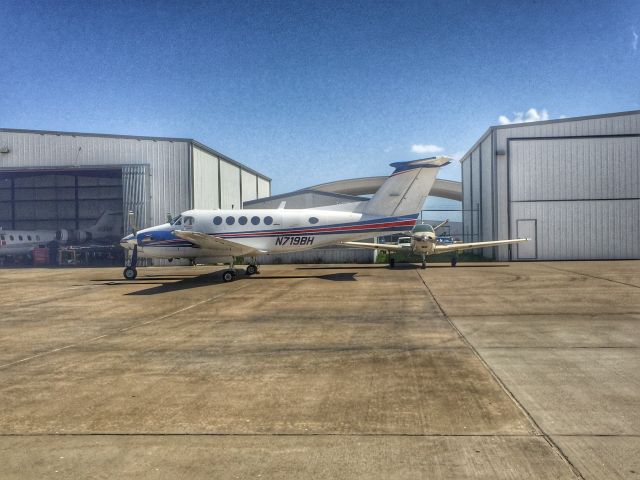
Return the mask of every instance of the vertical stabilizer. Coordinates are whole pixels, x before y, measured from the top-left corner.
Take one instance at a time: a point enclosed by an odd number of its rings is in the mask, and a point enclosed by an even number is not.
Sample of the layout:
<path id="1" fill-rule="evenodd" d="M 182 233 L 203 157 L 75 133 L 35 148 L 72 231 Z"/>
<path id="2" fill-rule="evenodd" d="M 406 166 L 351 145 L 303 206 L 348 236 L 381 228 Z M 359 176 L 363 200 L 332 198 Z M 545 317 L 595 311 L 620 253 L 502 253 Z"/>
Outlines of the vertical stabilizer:
<path id="1" fill-rule="evenodd" d="M 93 226 L 87 229 L 87 232 L 91 234 L 91 238 L 95 239 L 121 236 L 122 230 L 122 215 L 117 212 L 107 210 L 101 215 Z"/>
<path id="2" fill-rule="evenodd" d="M 440 167 L 449 164 L 452 159 L 442 156 L 405 162 L 397 162 L 390 165 L 396 169 L 393 173 L 382 185 L 376 193 L 364 206 L 362 213 L 367 215 L 391 217 L 416 214 L 420 212 L 433 185 Z"/>

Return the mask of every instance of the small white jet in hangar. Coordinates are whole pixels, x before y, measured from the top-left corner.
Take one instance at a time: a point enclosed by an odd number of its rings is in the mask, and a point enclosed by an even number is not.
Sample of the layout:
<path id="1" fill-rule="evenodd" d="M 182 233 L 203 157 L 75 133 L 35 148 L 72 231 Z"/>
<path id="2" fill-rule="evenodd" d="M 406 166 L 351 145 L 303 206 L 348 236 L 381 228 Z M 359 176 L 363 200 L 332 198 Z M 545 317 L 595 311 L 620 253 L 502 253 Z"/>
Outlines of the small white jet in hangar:
<path id="1" fill-rule="evenodd" d="M 13 256 L 30 254 L 37 247 L 44 246 L 53 241 L 63 244 L 74 242 L 81 243 L 87 241 L 112 237 L 116 239 L 122 234 L 122 213 L 107 210 L 101 214 L 94 225 L 84 230 L 69 230 L 65 229 L 55 230 L 5 230 L 0 228 L 0 256 Z"/>
<path id="2" fill-rule="evenodd" d="M 125 279 L 136 279 L 138 257 L 173 259 L 182 258 L 201 263 L 228 263 L 230 268 L 223 273 L 223 281 L 228 282 L 236 279 L 235 259 L 241 256 L 250 260 L 245 272 L 248 276 L 259 272 L 255 258 L 259 255 L 292 252 L 341 244 L 397 232 L 409 231 L 415 226 L 417 218 L 436 178 L 439 168 L 451 162 L 447 156 L 429 158 L 391 164 L 395 169 L 369 201 L 349 207 L 337 206 L 297 209 L 193 210 L 186 211 L 168 223 L 137 231 L 121 239 L 121 245 L 132 252 L 130 261 L 123 273 Z"/>

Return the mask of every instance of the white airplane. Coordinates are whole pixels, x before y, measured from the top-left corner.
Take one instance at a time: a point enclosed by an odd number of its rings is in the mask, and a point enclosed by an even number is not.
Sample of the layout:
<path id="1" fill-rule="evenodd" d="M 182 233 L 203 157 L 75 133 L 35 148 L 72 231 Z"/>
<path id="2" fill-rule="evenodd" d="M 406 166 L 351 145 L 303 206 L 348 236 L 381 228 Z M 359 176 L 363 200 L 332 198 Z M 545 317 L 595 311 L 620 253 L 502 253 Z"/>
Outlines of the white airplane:
<path id="1" fill-rule="evenodd" d="M 53 240 L 62 244 L 71 243 L 81 243 L 86 241 L 111 237 L 117 238 L 121 235 L 122 216 L 119 212 L 105 211 L 98 219 L 94 225 L 86 230 L 69 230 L 65 229 L 55 230 L 8 230 L 0 229 L 0 256 L 13 256 L 30 254 L 36 247 L 45 246 Z"/>
<path id="2" fill-rule="evenodd" d="M 483 248 L 510 244 L 528 241 L 528 238 L 493 241 L 461 243 L 451 243 L 443 244 L 438 242 L 436 230 L 446 224 L 448 220 L 434 227 L 428 224 L 416 224 L 411 233 L 411 237 L 403 237 L 399 238 L 397 244 L 366 243 L 360 242 L 342 242 L 347 246 L 376 249 L 386 251 L 390 253 L 394 252 L 403 251 L 422 255 L 422 269 L 426 268 L 426 256 L 453 252 L 457 253 L 465 250 Z M 451 266 L 455 267 L 457 263 L 457 258 L 455 255 L 451 260 Z M 395 262 L 392 257 L 390 260 L 390 266 L 394 266 Z"/>
<path id="3" fill-rule="evenodd" d="M 242 256 L 249 259 L 246 275 L 258 274 L 257 255 L 284 253 L 318 248 L 411 230 L 434 182 L 439 169 L 450 162 L 449 157 L 433 157 L 413 161 L 392 163 L 395 170 L 370 200 L 345 209 L 345 205 L 304 209 L 265 209 L 233 210 L 189 210 L 167 223 L 135 232 L 121 239 L 121 245 L 132 252 L 130 260 L 123 273 L 125 279 L 136 279 L 138 257 L 162 258 L 167 259 L 184 258 L 201 263 L 228 263 L 230 268 L 223 273 L 223 280 L 228 283 L 236 278 L 234 263 L 236 257 Z"/>

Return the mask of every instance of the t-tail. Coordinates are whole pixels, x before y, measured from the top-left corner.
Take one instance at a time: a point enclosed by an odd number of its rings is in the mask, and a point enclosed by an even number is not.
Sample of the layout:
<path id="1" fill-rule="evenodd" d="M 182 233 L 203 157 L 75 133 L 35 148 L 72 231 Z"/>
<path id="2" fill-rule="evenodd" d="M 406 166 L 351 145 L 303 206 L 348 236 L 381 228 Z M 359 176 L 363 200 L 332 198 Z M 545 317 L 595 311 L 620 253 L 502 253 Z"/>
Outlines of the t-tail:
<path id="1" fill-rule="evenodd" d="M 93 226 L 87 229 L 87 233 L 91 234 L 91 238 L 96 239 L 114 237 L 120 237 L 122 232 L 122 214 L 117 212 L 107 210 L 101 215 Z"/>
<path id="2" fill-rule="evenodd" d="M 440 167 L 447 165 L 452 160 L 448 157 L 441 156 L 404 162 L 397 162 L 390 165 L 396 169 L 393 173 L 382 185 L 372 198 L 364 206 L 361 213 L 372 216 L 397 217 L 407 215 L 413 215 L 420 212 L 433 185 Z"/>

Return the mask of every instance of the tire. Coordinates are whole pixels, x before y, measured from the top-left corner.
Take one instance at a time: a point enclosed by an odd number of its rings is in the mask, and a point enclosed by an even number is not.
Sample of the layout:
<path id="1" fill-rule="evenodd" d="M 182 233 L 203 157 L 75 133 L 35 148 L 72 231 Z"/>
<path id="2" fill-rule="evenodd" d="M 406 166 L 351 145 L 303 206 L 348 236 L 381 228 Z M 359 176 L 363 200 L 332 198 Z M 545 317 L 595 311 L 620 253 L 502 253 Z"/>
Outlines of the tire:
<path id="1" fill-rule="evenodd" d="M 123 275 L 126 280 L 135 280 L 137 276 L 137 270 L 134 268 L 130 267 L 126 267 L 123 272 Z"/>
<path id="2" fill-rule="evenodd" d="M 254 265 L 248 265 L 246 269 L 246 275 L 253 275 L 257 273 L 257 267 Z"/>
<path id="3" fill-rule="evenodd" d="M 393 258 L 392 257 L 389 261 L 389 266 L 390 268 L 394 268 L 395 266 L 395 259 Z"/>
<path id="4" fill-rule="evenodd" d="M 223 281 L 226 282 L 230 282 L 234 280 L 235 279 L 235 275 L 233 271 L 225 271 L 222 276 Z"/>
<path id="5" fill-rule="evenodd" d="M 457 264 L 457 258 L 452 258 L 451 261 L 451 267 L 455 267 Z"/>

